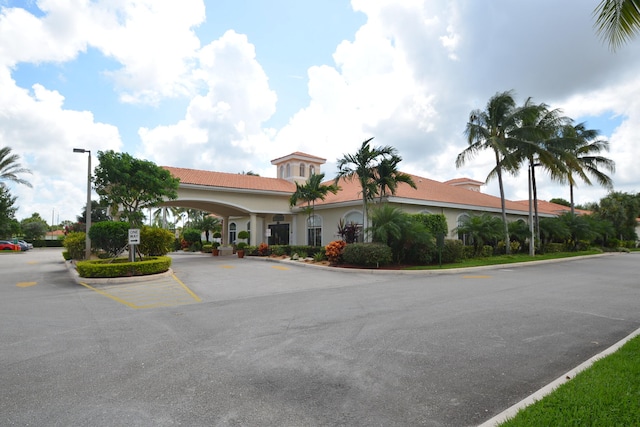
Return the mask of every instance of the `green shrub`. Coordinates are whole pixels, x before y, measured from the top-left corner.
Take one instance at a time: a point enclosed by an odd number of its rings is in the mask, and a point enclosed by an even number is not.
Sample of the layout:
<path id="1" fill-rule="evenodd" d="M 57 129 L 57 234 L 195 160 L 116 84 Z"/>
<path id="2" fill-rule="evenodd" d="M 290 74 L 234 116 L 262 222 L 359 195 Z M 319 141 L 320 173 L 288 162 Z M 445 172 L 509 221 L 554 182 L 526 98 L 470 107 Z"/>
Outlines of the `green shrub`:
<path id="1" fill-rule="evenodd" d="M 565 245 L 562 243 L 549 243 L 545 245 L 545 253 L 556 253 L 563 252 L 565 249 Z"/>
<path id="2" fill-rule="evenodd" d="M 141 253 L 147 256 L 163 256 L 170 252 L 175 238 L 173 233 L 164 229 L 156 227 L 143 226 L 141 230 L 140 239 L 140 244 L 138 247 Z"/>
<path id="3" fill-rule="evenodd" d="M 313 257 L 314 261 L 317 262 L 327 260 L 327 257 L 325 252 L 316 252 Z"/>
<path id="4" fill-rule="evenodd" d="M 165 256 L 161 257 L 150 257 L 141 261 L 133 262 L 128 262 L 128 259 L 120 258 L 113 260 L 98 260 L 80 261 L 75 264 L 80 277 L 89 278 L 107 278 L 120 277 L 139 276 L 152 274 L 156 274 L 168 271 L 171 265 L 171 258 Z"/>
<path id="5" fill-rule="evenodd" d="M 492 256 L 494 252 L 494 248 L 492 246 L 488 245 L 483 245 L 482 249 L 481 250 L 481 256 L 484 257 L 490 257 Z"/>
<path id="6" fill-rule="evenodd" d="M 202 247 L 202 252 L 205 253 L 212 253 L 213 247 L 213 245 L 211 244 L 204 244 Z"/>
<path id="7" fill-rule="evenodd" d="M 236 246 L 237 250 L 243 250 L 249 245 L 245 242 L 238 242 Z"/>
<path id="8" fill-rule="evenodd" d="M 128 244 L 128 231 L 130 228 L 130 224 L 126 222 L 114 221 L 101 221 L 92 225 L 89 231 L 89 236 L 91 239 L 92 247 L 98 249 L 102 250 L 111 255 L 114 256 Z"/>
<path id="9" fill-rule="evenodd" d="M 65 248 L 68 255 L 71 259 L 80 260 L 84 259 L 85 255 L 86 243 L 86 236 L 84 232 L 74 232 L 67 234 L 63 242 Z"/>
<path id="10" fill-rule="evenodd" d="M 188 228 L 183 231 L 183 238 L 188 244 L 188 246 L 190 246 L 197 242 L 199 243 L 201 240 L 201 230 L 192 228 Z"/>
<path id="11" fill-rule="evenodd" d="M 441 214 L 413 214 L 412 217 L 414 220 L 423 224 L 431 235 L 436 236 L 440 233 L 446 236 L 448 227 L 445 215 Z"/>
<path id="12" fill-rule="evenodd" d="M 68 251 L 66 250 L 62 252 L 62 254 L 63 258 L 67 261 L 71 259 L 72 259 L 72 258 Z"/>
<path id="13" fill-rule="evenodd" d="M 242 240 L 246 240 L 250 238 L 250 235 L 248 231 L 244 230 L 243 230 L 238 233 L 237 238 Z"/>
<path id="14" fill-rule="evenodd" d="M 271 248 L 271 254 L 274 255 L 278 256 L 289 255 L 291 254 L 291 247 L 288 245 L 271 245 L 270 250 Z"/>
<path id="15" fill-rule="evenodd" d="M 254 256 L 260 255 L 258 253 L 258 247 L 254 245 L 250 245 L 245 247 L 245 255 Z"/>
<path id="16" fill-rule="evenodd" d="M 310 253 L 311 247 L 312 246 L 306 245 L 300 245 L 296 246 L 290 246 L 290 253 L 291 255 L 295 253 L 296 253 L 302 258 L 308 257 Z"/>
<path id="17" fill-rule="evenodd" d="M 342 256 L 345 263 L 370 267 L 374 266 L 377 267 L 389 264 L 392 260 L 392 251 L 390 247 L 386 245 L 377 243 L 355 243 L 345 246 Z"/>
<path id="18" fill-rule="evenodd" d="M 38 239 L 34 239 L 31 243 L 33 244 L 34 248 L 49 247 L 63 247 L 64 245 L 64 240 L 67 236 L 61 236 L 61 238 L 54 240 Z"/>
<path id="19" fill-rule="evenodd" d="M 474 247 L 473 246 L 465 245 L 463 247 L 463 259 L 468 259 L 473 258 L 476 256 L 476 252 Z"/>
<path id="20" fill-rule="evenodd" d="M 457 239 L 444 239 L 444 245 L 442 251 L 442 263 L 455 263 L 465 259 L 465 255 L 464 250 L 465 247 L 462 241 Z"/>

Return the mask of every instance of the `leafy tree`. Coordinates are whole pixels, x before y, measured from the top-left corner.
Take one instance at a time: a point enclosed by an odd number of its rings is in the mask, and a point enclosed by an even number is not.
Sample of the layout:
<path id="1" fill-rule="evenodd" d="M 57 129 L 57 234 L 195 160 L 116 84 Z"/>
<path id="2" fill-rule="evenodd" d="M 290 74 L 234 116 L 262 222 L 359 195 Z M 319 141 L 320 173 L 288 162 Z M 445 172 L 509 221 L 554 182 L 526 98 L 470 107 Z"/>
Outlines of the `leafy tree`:
<path id="1" fill-rule="evenodd" d="M 607 220 L 613 224 L 615 229 L 616 237 L 621 240 L 637 240 L 638 236 L 635 230 L 637 223 L 637 219 L 640 215 L 640 194 L 633 195 L 628 193 L 618 192 L 611 192 L 605 197 L 601 199 L 599 205 L 594 207 L 594 214 L 597 218 Z"/>
<path id="2" fill-rule="evenodd" d="M 106 221 L 110 221 L 111 219 L 108 213 L 110 207 L 105 202 L 92 200 L 91 203 L 91 223 L 94 224 L 98 222 Z M 83 207 L 81 214 L 76 216 L 76 221 L 81 224 L 85 224 L 86 218 L 86 203 Z"/>
<path id="3" fill-rule="evenodd" d="M 570 186 L 570 195 L 571 213 L 575 214 L 574 203 L 574 193 L 573 189 L 576 184 L 575 178 L 580 177 L 586 184 L 591 185 L 590 176 L 594 177 L 599 184 L 610 190 L 613 190 L 613 182 L 611 178 L 599 169 L 605 169 L 611 172 L 615 172 L 615 163 L 611 160 L 598 154 L 601 152 L 610 150 L 608 141 L 598 139 L 599 131 L 586 128 L 585 123 L 581 123 L 574 126 L 570 125 L 564 126 L 561 131 L 563 142 L 567 145 L 565 149 L 570 155 L 566 159 L 566 180 Z"/>
<path id="4" fill-rule="evenodd" d="M 596 230 L 592 229 L 590 221 L 586 217 L 577 215 L 568 212 L 559 216 L 560 220 L 565 223 L 569 231 L 570 238 L 565 241 L 567 247 L 575 251 L 579 249 L 579 245 L 581 241 L 585 241 L 589 242 L 593 240 L 597 237 Z"/>
<path id="5" fill-rule="evenodd" d="M 456 161 L 456 167 L 460 167 L 480 152 L 487 150 L 493 151 L 495 159 L 495 166 L 487 177 L 487 181 L 495 177 L 498 179 L 500 194 L 503 229 L 503 236 L 507 253 L 510 253 L 509 234 L 506 213 L 503 179 L 503 171 L 513 172 L 517 170 L 519 158 L 513 155 L 513 148 L 525 141 L 522 137 L 521 126 L 524 118 L 535 112 L 536 108 L 517 108 L 511 91 L 494 94 L 488 102 L 485 110 L 473 110 L 470 114 L 470 118 L 465 130 L 469 146 L 458 155 Z"/>
<path id="6" fill-rule="evenodd" d="M 170 172 L 149 161 L 137 159 L 126 153 L 117 153 L 110 150 L 105 152 L 99 151 L 98 156 L 99 164 L 95 171 L 93 179 L 95 189 L 102 201 L 113 207 L 116 206 L 121 209 L 120 218 L 128 220 L 134 228 L 141 226 L 144 219 L 143 209 L 153 207 L 167 199 L 176 199 L 179 180 L 171 176 Z"/>
<path id="7" fill-rule="evenodd" d="M 12 149 L 9 147 L 2 147 L 0 150 L 0 180 L 5 180 L 31 187 L 33 186 L 27 181 L 19 177 L 18 174 L 26 173 L 31 174 L 30 170 L 21 166 L 19 162 L 19 156 L 16 154 L 11 154 Z"/>
<path id="8" fill-rule="evenodd" d="M 615 51 L 619 47 L 629 40 L 636 36 L 640 29 L 640 0 L 602 0 L 593 12 L 597 18 L 595 24 L 597 33 L 608 43 L 610 48 Z"/>
<path id="9" fill-rule="evenodd" d="M 377 185 L 375 181 L 375 172 L 382 160 L 386 158 L 391 158 L 397 155 L 395 148 L 389 146 L 375 147 L 371 148 L 370 143 L 373 139 L 373 137 L 364 141 L 358 151 L 354 154 L 346 154 L 337 161 L 338 172 L 335 179 L 336 186 L 340 179 L 357 179 L 360 185 L 363 207 L 363 226 L 366 230 L 368 226 L 368 207 L 367 202 L 373 199 L 377 194 Z"/>
<path id="10" fill-rule="evenodd" d="M 17 197 L 12 197 L 7 186 L 4 185 L 4 183 L 0 183 L 0 237 L 5 237 L 7 238 L 11 236 L 15 227 L 15 213 L 17 209 L 14 205 Z"/>
<path id="11" fill-rule="evenodd" d="M 405 183 L 415 189 L 417 188 L 415 183 L 410 175 L 398 171 L 397 167 L 398 163 L 402 160 L 400 156 L 394 155 L 390 157 L 386 157 L 382 159 L 375 170 L 374 180 L 379 189 L 380 203 L 387 193 L 387 189 L 393 196 L 395 194 L 399 183 Z"/>
<path id="12" fill-rule="evenodd" d="M 470 216 L 461 224 L 457 227 L 456 231 L 459 233 L 468 235 L 473 243 L 475 253 L 478 254 L 481 252 L 481 248 L 486 244 L 493 243 L 494 247 L 500 237 L 502 236 L 503 223 L 499 218 L 487 213 L 482 213 L 484 214 Z"/>
<path id="13" fill-rule="evenodd" d="M 552 198 L 551 200 L 550 198 L 550 203 L 553 203 L 568 207 L 572 206 L 570 205 L 572 204 L 568 201 L 562 198 Z"/>
<path id="14" fill-rule="evenodd" d="M 566 223 L 565 223 L 557 217 L 552 217 L 550 218 L 541 218 L 540 223 L 541 238 L 543 245 L 546 245 L 553 242 L 565 242 L 570 236 L 570 231 Z"/>
<path id="15" fill-rule="evenodd" d="M 424 224 L 427 229 L 432 235 L 436 236 L 439 234 L 446 236 L 448 232 L 448 227 L 445 214 L 413 214 L 412 217 L 414 220 Z"/>
<path id="16" fill-rule="evenodd" d="M 315 201 L 319 199 L 324 200 L 329 192 L 335 194 L 339 191 L 338 185 L 327 185 L 322 183 L 325 173 L 311 175 L 303 185 L 297 182 L 295 183 L 296 187 L 296 191 L 290 196 L 289 202 L 290 206 L 295 206 L 301 201 L 307 203 L 307 207 L 308 219 L 310 219 L 314 212 L 315 208 Z M 308 242 L 309 245 L 316 246 L 316 234 L 313 232 L 312 239 L 313 241 Z"/>
<path id="17" fill-rule="evenodd" d="M 131 227 L 130 223 L 117 221 L 102 221 L 92 225 L 89 231 L 89 235 L 93 247 L 104 251 L 111 256 L 116 256 L 128 243 L 128 231 Z"/>
<path id="18" fill-rule="evenodd" d="M 33 240 L 43 238 L 46 234 L 49 228 L 47 222 L 41 217 L 39 213 L 34 213 L 31 217 L 23 219 L 20 223 L 21 228 L 23 233 L 26 240 Z"/>

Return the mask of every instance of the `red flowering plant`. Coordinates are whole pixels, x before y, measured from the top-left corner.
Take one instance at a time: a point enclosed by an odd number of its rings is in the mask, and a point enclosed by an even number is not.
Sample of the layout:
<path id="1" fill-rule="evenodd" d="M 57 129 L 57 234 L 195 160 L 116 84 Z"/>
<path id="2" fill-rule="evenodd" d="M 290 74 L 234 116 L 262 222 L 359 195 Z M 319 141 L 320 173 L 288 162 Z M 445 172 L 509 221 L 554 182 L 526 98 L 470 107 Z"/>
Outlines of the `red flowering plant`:
<path id="1" fill-rule="evenodd" d="M 344 240 L 337 240 L 331 242 L 325 246 L 325 253 L 330 263 L 333 265 L 339 264 L 342 260 L 342 255 L 343 251 L 347 244 Z"/>
<path id="2" fill-rule="evenodd" d="M 263 242 L 259 245 L 257 250 L 259 255 L 261 256 L 265 256 L 268 255 L 269 249 L 268 244 L 267 244 Z"/>

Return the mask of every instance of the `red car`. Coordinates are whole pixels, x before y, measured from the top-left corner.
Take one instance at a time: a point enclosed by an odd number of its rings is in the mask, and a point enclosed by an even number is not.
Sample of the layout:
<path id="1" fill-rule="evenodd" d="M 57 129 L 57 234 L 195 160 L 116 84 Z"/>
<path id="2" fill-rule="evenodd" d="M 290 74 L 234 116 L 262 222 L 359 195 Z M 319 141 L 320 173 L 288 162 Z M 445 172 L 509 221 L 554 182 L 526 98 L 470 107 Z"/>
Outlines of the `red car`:
<path id="1" fill-rule="evenodd" d="M 8 241 L 4 240 L 3 240 L 1 241 L 0 242 L 0 250 L 14 250 L 12 251 L 20 250 L 20 246 Z"/>

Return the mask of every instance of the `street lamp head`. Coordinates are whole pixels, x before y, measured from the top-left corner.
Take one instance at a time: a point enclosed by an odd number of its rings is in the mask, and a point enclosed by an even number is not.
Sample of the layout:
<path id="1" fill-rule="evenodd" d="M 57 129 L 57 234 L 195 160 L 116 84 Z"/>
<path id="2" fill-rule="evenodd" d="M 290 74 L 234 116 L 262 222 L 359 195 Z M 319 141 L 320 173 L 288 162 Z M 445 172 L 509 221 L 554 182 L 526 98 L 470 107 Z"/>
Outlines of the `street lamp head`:
<path id="1" fill-rule="evenodd" d="M 81 148 L 75 148 L 74 147 L 73 152 L 78 153 L 90 153 L 90 150 L 86 150 Z"/>

